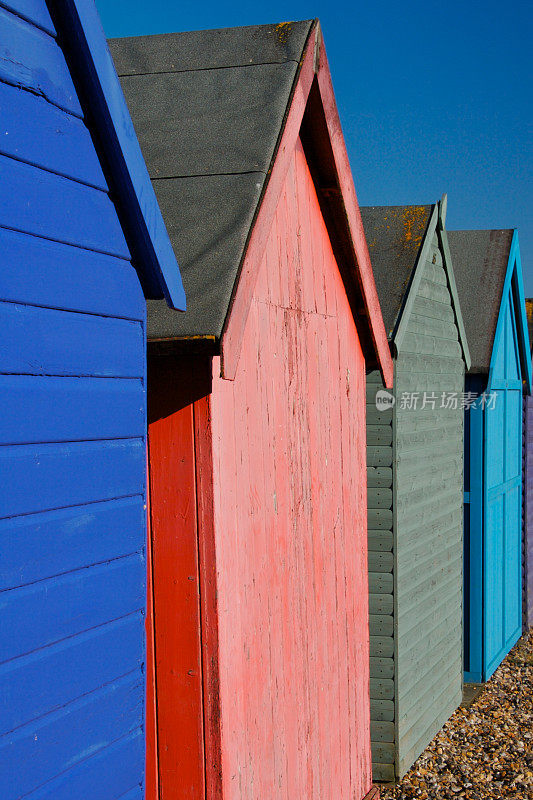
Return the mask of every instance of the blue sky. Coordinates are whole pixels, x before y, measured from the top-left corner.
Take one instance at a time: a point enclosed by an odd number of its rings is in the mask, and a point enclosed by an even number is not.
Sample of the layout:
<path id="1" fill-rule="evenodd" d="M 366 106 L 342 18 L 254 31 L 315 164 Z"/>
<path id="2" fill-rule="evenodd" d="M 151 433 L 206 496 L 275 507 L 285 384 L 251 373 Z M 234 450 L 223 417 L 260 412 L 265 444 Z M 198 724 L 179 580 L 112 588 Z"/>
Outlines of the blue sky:
<path id="1" fill-rule="evenodd" d="M 321 22 L 337 100 L 359 201 L 363 205 L 432 203 L 448 192 L 448 228 L 518 228 L 527 296 L 533 296 L 533 217 L 531 206 L 533 167 L 533 94 L 530 52 L 533 39 L 533 5 L 523 0 L 475 2 L 471 0 L 439 2 L 371 2 L 367 0 L 321 0 L 273 2 L 266 4 L 205 0 L 195 3 L 180 3 L 173 0 L 96 0 L 108 37 L 267 23 L 318 17 Z"/>

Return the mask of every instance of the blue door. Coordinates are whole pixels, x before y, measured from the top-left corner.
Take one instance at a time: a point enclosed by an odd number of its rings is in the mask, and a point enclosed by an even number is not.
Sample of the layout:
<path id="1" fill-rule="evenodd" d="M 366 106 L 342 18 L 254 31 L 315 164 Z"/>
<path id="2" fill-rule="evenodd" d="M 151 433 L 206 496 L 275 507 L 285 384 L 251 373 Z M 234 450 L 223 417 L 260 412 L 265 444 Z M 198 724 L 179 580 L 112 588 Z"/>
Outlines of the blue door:
<path id="1" fill-rule="evenodd" d="M 483 680 L 488 679 L 519 637 L 522 629 L 521 601 L 522 585 L 521 556 L 522 478 L 522 385 L 513 295 L 509 292 L 492 363 L 489 391 L 494 395 L 494 407 L 487 406 L 485 413 L 485 480 L 484 539 L 483 548 L 484 570 L 483 604 L 484 608 L 484 653 Z"/>

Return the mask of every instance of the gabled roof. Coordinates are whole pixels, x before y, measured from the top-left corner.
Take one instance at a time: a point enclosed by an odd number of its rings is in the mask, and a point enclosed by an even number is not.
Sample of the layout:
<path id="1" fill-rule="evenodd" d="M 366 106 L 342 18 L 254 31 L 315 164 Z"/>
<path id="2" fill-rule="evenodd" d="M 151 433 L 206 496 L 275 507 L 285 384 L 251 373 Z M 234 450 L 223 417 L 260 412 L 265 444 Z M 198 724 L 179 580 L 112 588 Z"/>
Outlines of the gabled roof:
<path id="1" fill-rule="evenodd" d="M 389 340 L 393 337 L 417 261 L 419 252 L 426 233 L 434 205 L 383 206 L 361 207 L 361 213 L 386 331 Z"/>
<path id="2" fill-rule="evenodd" d="M 188 303 L 187 314 L 174 315 L 164 302 L 150 304 L 148 336 L 153 339 L 202 335 L 221 336 L 243 252 L 272 161 L 312 21 L 298 23 L 126 38 L 110 41 L 110 47 L 154 186 L 182 271 Z"/>
<path id="3" fill-rule="evenodd" d="M 460 300 L 464 313 L 464 321 L 471 352 L 472 360 L 471 373 L 488 373 L 490 365 L 494 341 L 510 254 L 514 230 L 475 230 L 473 231 L 448 231 L 448 237 Z"/>
<path id="4" fill-rule="evenodd" d="M 233 374 L 254 283 L 254 263 L 259 262 L 293 148 L 299 134 L 302 138 L 332 242 L 348 290 L 366 358 L 385 371 L 387 384 L 392 379 L 392 368 L 348 162 L 318 21 L 309 21 L 111 40 L 110 46 L 153 183 L 182 273 L 188 302 L 187 314 L 177 315 L 163 302 L 149 303 L 148 338 L 161 341 L 211 340 L 222 352 L 223 375 Z"/>
<path id="5" fill-rule="evenodd" d="M 492 374 L 498 339 L 502 332 L 505 306 L 504 300 L 511 294 L 513 301 L 518 348 L 525 391 L 531 393 L 531 355 L 517 230 L 509 229 L 497 230 L 453 231 L 448 233 L 461 304 L 465 310 L 465 323 L 472 346 L 472 364 L 470 372 L 489 374 L 488 385 L 490 389 Z"/>
<path id="6" fill-rule="evenodd" d="M 135 266 L 147 297 L 163 297 L 176 309 L 185 309 L 185 297 L 179 269 L 155 195 L 107 44 L 104 32 L 93 0 L 50 0 L 50 10 L 86 113 L 86 120 L 89 125 L 113 192 L 113 197 Z"/>
<path id="7" fill-rule="evenodd" d="M 447 197 L 445 194 L 440 202 L 432 205 L 361 207 L 361 212 L 388 338 L 397 353 L 400 349 L 418 287 L 422 276 L 427 253 L 436 232 L 443 257 L 443 265 L 447 275 L 450 294 L 465 364 L 470 366 L 470 353 L 458 296 L 445 227 Z"/>

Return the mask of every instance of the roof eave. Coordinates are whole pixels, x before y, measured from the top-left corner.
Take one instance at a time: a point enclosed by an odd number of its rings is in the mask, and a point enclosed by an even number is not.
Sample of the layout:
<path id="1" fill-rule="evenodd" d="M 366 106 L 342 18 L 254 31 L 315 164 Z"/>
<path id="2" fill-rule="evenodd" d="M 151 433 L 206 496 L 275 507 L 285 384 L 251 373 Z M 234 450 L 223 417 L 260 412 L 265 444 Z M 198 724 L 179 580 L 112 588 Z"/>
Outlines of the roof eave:
<path id="1" fill-rule="evenodd" d="M 135 266 L 143 281 L 144 294 L 154 297 L 165 297 L 170 306 L 178 310 L 185 310 L 185 295 L 178 266 L 141 151 L 95 4 L 93 0 L 51 0 L 50 5 L 55 12 L 58 31 L 69 48 L 77 78 L 98 129 L 98 142 L 110 174 L 117 204 Z"/>
<path id="2" fill-rule="evenodd" d="M 465 369 L 468 373 L 471 367 L 471 356 L 467 340 L 465 328 L 458 295 L 450 250 L 445 226 L 447 206 L 447 194 L 444 194 L 439 204 L 439 213 L 437 226 L 437 230 L 439 241 L 443 254 L 444 263 L 448 280 L 448 286 L 450 293 L 459 335 L 459 341 L 462 349 L 465 365 Z"/>
<path id="3" fill-rule="evenodd" d="M 414 268 L 404 297 L 404 301 L 393 331 L 390 338 L 390 342 L 393 349 L 396 354 L 400 352 L 404 336 L 406 332 L 419 285 L 423 276 L 424 265 L 430 249 L 433 236 L 437 228 L 438 216 L 438 204 L 434 204 L 431 213 L 424 236 L 418 251 Z"/>

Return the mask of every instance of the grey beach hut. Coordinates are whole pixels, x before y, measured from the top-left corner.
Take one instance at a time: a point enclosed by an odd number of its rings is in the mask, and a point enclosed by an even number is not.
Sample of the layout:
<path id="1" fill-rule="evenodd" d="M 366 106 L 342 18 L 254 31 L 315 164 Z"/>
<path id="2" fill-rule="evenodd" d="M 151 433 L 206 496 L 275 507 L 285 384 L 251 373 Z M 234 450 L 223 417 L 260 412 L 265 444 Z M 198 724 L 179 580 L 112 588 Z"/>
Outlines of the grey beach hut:
<path id="1" fill-rule="evenodd" d="M 469 366 L 469 355 L 445 231 L 446 196 L 435 205 L 362 208 L 363 223 L 394 363 L 394 392 L 386 393 L 377 370 L 367 375 L 367 433 L 370 641 L 371 736 L 374 780 L 392 781 L 402 777 L 460 703 L 462 694 L 463 420 L 464 368 Z"/>

